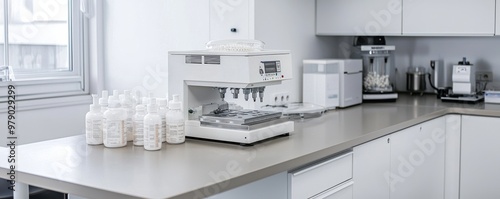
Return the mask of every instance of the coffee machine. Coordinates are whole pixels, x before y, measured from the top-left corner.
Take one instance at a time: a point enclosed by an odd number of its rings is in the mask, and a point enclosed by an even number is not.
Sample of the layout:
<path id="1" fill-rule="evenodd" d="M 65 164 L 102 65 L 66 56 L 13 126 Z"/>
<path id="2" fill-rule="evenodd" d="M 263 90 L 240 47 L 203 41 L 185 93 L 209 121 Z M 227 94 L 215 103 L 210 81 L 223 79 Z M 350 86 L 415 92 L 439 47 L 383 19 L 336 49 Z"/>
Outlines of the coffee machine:
<path id="1" fill-rule="evenodd" d="M 395 50 L 395 46 L 385 45 L 385 38 L 381 36 L 375 36 L 373 37 L 355 37 L 354 42 L 355 49 L 358 50 L 351 56 L 354 58 L 362 58 L 363 62 L 363 101 L 394 101 L 398 98 L 398 94 L 395 92 L 394 79 L 395 74 L 393 67 L 394 63 L 394 57 L 393 53 Z"/>
<path id="2" fill-rule="evenodd" d="M 282 112 L 245 109 L 240 109 L 230 104 L 225 101 L 226 93 L 230 92 L 230 97 L 239 98 L 241 92 L 246 100 L 263 101 L 265 87 L 280 84 L 285 80 L 292 79 L 291 55 L 289 51 L 281 50 L 235 51 L 222 51 L 200 50 L 198 51 L 187 51 L 169 52 L 169 78 L 168 83 L 169 93 L 182 95 L 184 115 L 186 121 L 185 131 L 187 137 L 238 143 L 245 145 L 281 135 L 287 135 L 294 130 L 294 122 L 282 117 Z"/>

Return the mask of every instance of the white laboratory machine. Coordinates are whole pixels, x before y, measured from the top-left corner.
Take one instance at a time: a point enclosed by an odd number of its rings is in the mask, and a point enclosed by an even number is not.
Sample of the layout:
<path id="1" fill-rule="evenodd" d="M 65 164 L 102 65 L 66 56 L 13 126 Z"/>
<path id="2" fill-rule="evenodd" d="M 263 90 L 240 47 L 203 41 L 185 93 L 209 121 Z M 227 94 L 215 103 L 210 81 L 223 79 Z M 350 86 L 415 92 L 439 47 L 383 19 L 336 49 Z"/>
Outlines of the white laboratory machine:
<path id="1" fill-rule="evenodd" d="M 444 97 L 441 97 L 442 101 L 455 101 L 472 102 L 476 102 L 484 100 L 484 96 L 476 93 L 476 67 L 468 62 L 464 56 L 463 60 L 456 65 L 453 65 L 452 74 L 452 94 Z"/>
<path id="2" fill-rule="evenodd" d="M 235 98 L 241 97 L 240 92 L 246 100 L 263 101 L 265 87 L 280 84 L 283 80 L 292 79 L 291 55 L 289 51 L 281 50 L 230 51 L 199 50 L 195 51 L 169 52 L 169 78 L 168 83 L 169 93 L 178 93 L 182 97 L 184 117 L 186 121 L 185 131 L 187 137 L 238 143 L 245 145 L 281 135 L 287 135 L 294 130 L 294 122 L 282 117 L 282 112 L 241 109 L 230 109 L 230 105 L 224 100 L 226 93 Z"/>
<path id="3" fill-rule="evenodd" d="M 328 109 L 334 109 L 338 107 L 342 108 L 360 104 L 362 101 L 362 79 L 363 65 L 361 59 L 315 59 L 313 60 L 303 60 L 303 101 L 323 106 Z"/>

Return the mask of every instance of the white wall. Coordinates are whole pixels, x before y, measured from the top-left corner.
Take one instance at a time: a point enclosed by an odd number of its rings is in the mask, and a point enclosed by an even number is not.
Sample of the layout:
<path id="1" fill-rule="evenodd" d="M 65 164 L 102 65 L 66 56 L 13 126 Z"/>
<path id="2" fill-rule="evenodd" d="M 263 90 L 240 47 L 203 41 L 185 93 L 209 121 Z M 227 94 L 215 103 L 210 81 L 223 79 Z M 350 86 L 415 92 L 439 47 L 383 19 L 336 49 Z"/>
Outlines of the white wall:
<path id="1" fill-rule="evenodd" d="M 73 106 L 67 106 L 54 108 L 17 111 L 16 114 L 16 134 L 18 135 L 16 144 L 26 144 L 40 141 L 53 139 L 75 135 L 84 134 L 85 122 L 85 115 L 89 108 L 89 105 L 75 105 Z M 0 126 L 0 138 L 0 146 L 6 146 L 7 140 L 6 141 L 7 131 L 6 123 Z M 1 121 L 6 121 L 7 117 L 6 113 L 0 113 Z M 23 102 L 17 102 L 17 107 L 23 106 Z"/>
<path id="2" fill-rule="evenodd" d="M 421 66 L 429 68 L 430 60 L 443 60 L 446 66 L 450 68 L 464 57 L 477 67 L 477 71 L 493 71 L 493 82 L 500 82 L 500 58 L 499 53 L 500 37 L 387 37 L 387 43 L 396 46 L 396 65 L 399 69 L 398 84 L 403 85 L 397 88 L 406 89 L 406 71 L 409 66 Z M 430 92 L 430 87 L 428 84 L 427 88 Z"/>
<path id="3" fill-rule="evenodd" d="M 319 37 L 315 35 L 315 1 L 305 1 L 275 0 L 271 1 L 265 0 L 257 0 L 255 3 L 255 39 L 261 40 L 265 42 L 268 49 L 284 49 L 291 50 L 292 54 L 293 75 L 293 79 L 289 81 L 284 81 L 282 85 L 267 87 L 265 93 L 267 95 L 266 100 L 270 100 L 269 96 L 273 93 L 285 90 L 289 91 L 291 95 L 290 102 L 297 102 L 302 100 L 302 59 L 330 58 L 335 55 L 337 41 L 332 37 Z"/>
<path id="4" fill-rule="evenodd" d="M 104 55 L 104 88 L 110 90 L 114 89 L 123 90 L 137 90 L 143 93 L 152 92 L 158 97 L 164 97 L 167 91 L 167 81 L 168 51 L 177 50 L 197 49 L 204 48 L 204 44 L 208 41 L 208 8 L 208 1 L 200 0 L 140 0 L 104 0 L 104 7 Z"/>

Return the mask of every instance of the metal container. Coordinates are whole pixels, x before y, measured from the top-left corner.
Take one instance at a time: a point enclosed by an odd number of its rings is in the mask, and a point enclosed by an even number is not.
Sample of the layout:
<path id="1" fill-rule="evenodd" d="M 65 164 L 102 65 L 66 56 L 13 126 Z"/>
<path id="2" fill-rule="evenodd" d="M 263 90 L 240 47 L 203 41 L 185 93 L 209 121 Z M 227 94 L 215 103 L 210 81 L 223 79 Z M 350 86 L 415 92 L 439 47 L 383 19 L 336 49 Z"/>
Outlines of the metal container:
<path id="1" fill-rule="evenodd" d="M 407 73 L 407 91 L 411 94 L 415 93 L 419 93 L 422 96 L 426 89 L 426 75 L 425 68 L 421 67 L 410 67 Z"/>

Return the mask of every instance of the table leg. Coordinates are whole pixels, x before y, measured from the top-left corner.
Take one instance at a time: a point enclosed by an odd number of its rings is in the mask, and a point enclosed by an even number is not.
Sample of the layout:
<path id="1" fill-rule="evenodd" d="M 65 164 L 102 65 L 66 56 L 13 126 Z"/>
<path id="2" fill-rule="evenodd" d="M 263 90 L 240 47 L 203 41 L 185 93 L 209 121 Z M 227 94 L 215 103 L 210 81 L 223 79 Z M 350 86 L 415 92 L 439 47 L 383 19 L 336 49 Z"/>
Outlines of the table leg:
<path id="1" fill-rule="evenodd" d="M 15 185 L 14 197 L 12 198 L 17 199 L 25 199 L 29 198 L 29 185 L 24 183 L 16 182 Z"/>

